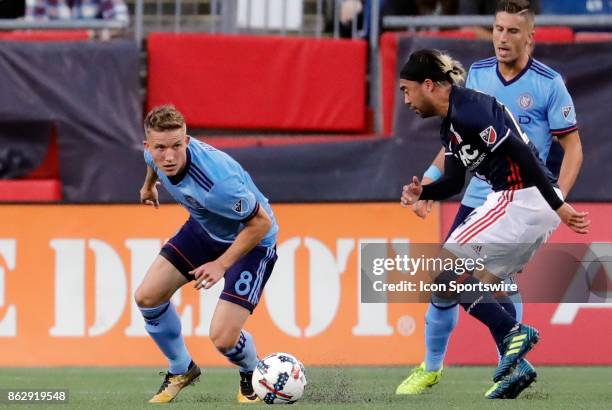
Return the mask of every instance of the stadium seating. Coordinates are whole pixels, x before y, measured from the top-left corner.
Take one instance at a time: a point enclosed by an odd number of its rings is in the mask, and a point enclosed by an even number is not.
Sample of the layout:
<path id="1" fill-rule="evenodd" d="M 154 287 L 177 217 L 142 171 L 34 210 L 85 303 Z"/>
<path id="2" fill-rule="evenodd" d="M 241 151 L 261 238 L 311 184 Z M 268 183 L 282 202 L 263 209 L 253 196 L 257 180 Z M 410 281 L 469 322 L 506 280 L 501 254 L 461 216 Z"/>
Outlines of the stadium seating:
<path id="1" fill-rule="evenodd" d="M 569 27 L 563 26 L 552 26 L 550 27 L 536 27 L 535 32 L 534 39 L 536 43 L 540 42 L 559 43 L 572 43 L 574 40 L 574 34 L 573 30 Z"/>
<path id="2" fill-rule="evenodd" d="M 90 33 L 86 30 L 63 30 L 45 31 L 42 30 L 38 31 L 22 31 L 0 32 L 0 40 L 25 41 L 82 41 L 90 39 L 91 37 Z"/>
<path id="3" fill-rule="evenodd" d="M 579 32 L 575 34 L 575 42 L 612 42 L 612 32 Z"/>
<path id="4" fill-rule="evenodd" d="M 42 163 L 35 169 L 22 178 L 10 180 L 0 180 L 0 202 L 51 202 L 60 201 L 62 197 L 61 194 L 62 185 L 59 176 L 59 163 L 57 138 L 55 133 L 55 129 L 53 129 L 46 155 Z"/>

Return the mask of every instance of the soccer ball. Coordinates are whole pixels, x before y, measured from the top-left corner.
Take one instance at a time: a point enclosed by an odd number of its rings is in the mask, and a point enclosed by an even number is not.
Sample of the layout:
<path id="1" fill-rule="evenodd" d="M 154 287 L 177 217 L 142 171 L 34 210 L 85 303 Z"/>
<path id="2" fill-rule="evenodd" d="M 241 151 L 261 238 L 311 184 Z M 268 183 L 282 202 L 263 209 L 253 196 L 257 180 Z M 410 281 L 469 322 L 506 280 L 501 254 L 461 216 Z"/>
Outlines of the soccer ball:
<path id="1" fill-rule="evenodd" d="M 306 384 L 305 369 L 302 363 L 296 358 L 290 354 L 286 353 L 273 353 L 260 360 L 257 365 L 253 373 L 252 383 L 255 392 L 260 399 L 268 404 L 287 404 L 294 403 L 302 397 Z"/>

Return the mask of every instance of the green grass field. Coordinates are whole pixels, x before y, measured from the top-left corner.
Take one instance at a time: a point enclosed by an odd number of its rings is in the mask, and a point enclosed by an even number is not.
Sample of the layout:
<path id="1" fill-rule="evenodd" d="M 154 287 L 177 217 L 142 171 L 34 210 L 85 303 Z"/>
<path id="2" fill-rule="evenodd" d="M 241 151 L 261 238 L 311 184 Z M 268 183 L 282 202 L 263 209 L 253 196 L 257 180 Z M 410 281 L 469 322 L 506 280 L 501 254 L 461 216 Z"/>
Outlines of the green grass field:
<path id="1" fill-rule="evenodd" d="M 308 384 L 304 399 L 290 408 L 316 408 L 333 409 L 374 408 L 378 409 L 403 408 L 478 409 L 483 408 L 528 409 L 610 409 L 612 401 L 612 367 L 538 367 L 539 380 L 516 400 L 487 400 L 482 397 L 484 391 L 490 386 L 489 379 L 493 369 L 481 367 L 452 367 L 446 371 L 441 383 L 422 395 L 414 397 L 396 397 L 392 392 L 408 371 L 404 368 L 315 368 L 307 369 Z M 155 369 L 116 368 L 112 369 L 92 368 L 0 369 L 0 389 L 14 388 L 19 389 L 69 388 L 69 403 L 58 405 L 13 405 L 0 407 L 22 409 L 123 409 L 152 408 L 145 401 L 156 391 L 161 379 Z M 227 408 L 245 408 L 234 402 L 237 385 L 237 372 L 229 369 L 206 369 L 200 382 L 184 390 L 170 407 L 176 409 Z"/>

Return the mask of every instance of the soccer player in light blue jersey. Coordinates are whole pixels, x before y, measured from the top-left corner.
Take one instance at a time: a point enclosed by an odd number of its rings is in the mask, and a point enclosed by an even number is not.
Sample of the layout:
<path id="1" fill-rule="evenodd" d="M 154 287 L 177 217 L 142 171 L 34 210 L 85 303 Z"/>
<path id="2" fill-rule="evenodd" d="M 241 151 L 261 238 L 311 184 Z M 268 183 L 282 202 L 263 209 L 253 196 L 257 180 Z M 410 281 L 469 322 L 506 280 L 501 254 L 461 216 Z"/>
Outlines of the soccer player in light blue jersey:
<path id="1" fill-rule="evenodd" d="M 565 198 L 574 184 L 582 163 L 582 150 L 576 120 L 574 105 L 561 76 L 549 67 L 529 56 L 533 46 L 534 18 L 527 0 L 503 0 L 498 2 L 493 31 L 493 42 L 496 56 L 474 63 L 470 68 L 466 86 L 493 96 L 507 107 L 519 121 L 521 128 L 537 148 L 540 158 L 546 164 L 553 139 L 557 138 L 564 152 L 558 183 Z M 418 394 L 439 382 L 450 335 L 457 324 L 458 316 L 458 304 L 433 297 L 426 314 L 426 359 L 397 389 L 397 394 Z M 489 398 L 515 398 L 536 379 L 536 372 L 527 361 L 523 359 L 515 372 L 501 382 L 495 384 L 485 395 Z M 473 210 L 483 204 L 492 191 L 487 182 L 472 176 L 449 234 L 462 223 Z M 519 293 L 512 295 L 497 295 L 501 305 L 520 322 L 522 317 L 522 305 Z M 442 150 L 424 175 L 423 182 L 428 183 L 436 180 L 442 175 L 444 167 L 444 154 Z M 425 217 L 431 209 L 432 201 L 420 201 L 413 207 L 418 216 Z"/>
<path id="2" fill-rule="evenodd" d="M 211 322 L 210 337 L 217 350 L 239 369 L 240 379 L 237 400 L 243 404 L 258 401 L 251 384 L 252 373 L 258 360 L 253 338 L 243 327 L 246 321 L 257 305 L 277 258 L 275 246 L 278 227 L 267 199 L 258 189 L 247 172 L 228 155 L 187 135 L 184 117 L 172 106 L 160 106 L 148 113 L 144 123 L 146 137 L 144 157 L 147 165 L 147 173 L 140 193 L 141 203 L 159 207 L 157 184 L 162 183 L 173 198 L 189 212 L 189 218 L 177 233 L 164 245 L 135 293 L 135 300 L 145 320 L 145 328 L 169 361 L 169 368 L 158 391 L 148 402 L 155 403 L 170 403 L 183 388 L 195 382 L 202 373 L 193 361 L 182 338 L 180 319 L 170 299 L 177 290 L 193 280 L 195 289 L 209 289 L 223 277 L 225 282 Z"/>

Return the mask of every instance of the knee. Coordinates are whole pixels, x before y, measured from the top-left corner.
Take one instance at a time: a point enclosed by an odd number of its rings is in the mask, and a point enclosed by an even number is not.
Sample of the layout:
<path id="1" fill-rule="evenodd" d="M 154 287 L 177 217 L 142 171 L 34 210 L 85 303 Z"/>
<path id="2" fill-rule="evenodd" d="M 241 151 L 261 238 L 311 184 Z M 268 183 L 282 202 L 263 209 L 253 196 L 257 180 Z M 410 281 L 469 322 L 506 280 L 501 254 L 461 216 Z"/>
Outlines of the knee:
<path id="1" fill-rule="evenodd" d="M 134 299 L 136 304 L 139 308 L 152 308 L 160 305 L 165 302 L 160 300 L 154 295 L 146 290 L 143 286 L 139 286 L 136 291 L 134 295 Z"/>
<path id="2" fill-rule="evenodd" d="M 224 354 L 232 350 L 235 346 L 239 337 L 239 333 L 234 335 L 234 332 L 224 331 L 211 332 L 210 338 L 216 349 L 223 354 Z"/>

